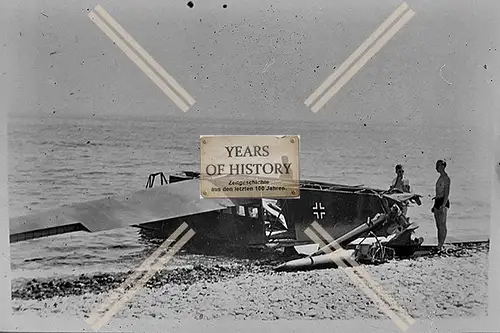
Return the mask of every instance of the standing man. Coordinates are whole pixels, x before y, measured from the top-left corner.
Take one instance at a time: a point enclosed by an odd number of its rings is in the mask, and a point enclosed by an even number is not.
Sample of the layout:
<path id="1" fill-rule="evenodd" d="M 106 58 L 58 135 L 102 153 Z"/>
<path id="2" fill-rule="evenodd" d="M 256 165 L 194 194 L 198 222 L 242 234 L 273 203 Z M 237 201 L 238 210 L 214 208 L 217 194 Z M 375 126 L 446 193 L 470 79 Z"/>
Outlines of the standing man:
<path id="1" fill-rule="evenodd" d="M 404 170 L 402 165 L 398 164 L 395 168 L 396 178 L 393 179 L 392 184 L 390 187 L 390 190 L 394 189 L 398 189 L 402 191 L 402 192 L 406 192 L 409 193 L 410 191 L 409 179 L 404 178 Z"/>
<path id="2" fill-rule="evenodd" d="M 443 160 L 438 160 L 436 163 L 436 170 L 440 175 L 436 183 L 436 189 L 435 187 L 436 195 L 434 198 L 434 204 L 431 210 L 434 215 L 437 229 L 438 241 L 438 251 L 441 251 L 445 241 L 447 234 L 447 229 L 446 225 L 447 219 L 447 211 L 450 206 L 449 197 L 451 181 L 448 175 L 445 170 L 446 166 L 446 162 Z"/>

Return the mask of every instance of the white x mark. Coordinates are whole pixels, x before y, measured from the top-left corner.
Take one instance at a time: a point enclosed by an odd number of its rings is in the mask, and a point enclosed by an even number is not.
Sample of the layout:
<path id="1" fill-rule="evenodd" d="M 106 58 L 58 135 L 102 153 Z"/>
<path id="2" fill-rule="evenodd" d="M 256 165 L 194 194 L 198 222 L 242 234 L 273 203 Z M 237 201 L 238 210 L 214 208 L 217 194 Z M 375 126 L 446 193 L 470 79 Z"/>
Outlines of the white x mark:
<path id="1" fill-rule="evenodd" d="M 99 4 L 89 15 L 96 25 L 163 91 L 184 112 L 188 111 L 190 106 L 194 105 L 195 101 L 117 22 L 116 22 Z M 344 85 L 407 23 L 415 13 L 411 9 L 385 33 L 385 30 L 409 7 L 404 3 L 339 67 L 304 103 L 309 107 L 338 78 L 345 72 L 354 61 L 367 49 L 368 50 L 327 93 L 316 102 L 311 108 L 313 112 L 317 112 Z M 119 311 L 120 307 L 130 299 L 171 257 L 177 251 L 193 236 L 194 232 L 190 230 L 176 245 L 174 250 L 169 250 L 165 258 L 158 259 L 159 263 L 151 270 L 145 267 L 151 265 L 153 258 L 159 256 L 159 250 L 141 266 L 134 276 L 130 278 L 101 305 L 88 321 L 95 328 L 100 328 L 115 314 Z M 413 319 L 401 309 L 378 288 L 371 289 L 374 283 L 364 271 L 362 275 L 358 270 L 357 275 L 348 274 L 352 278 L 358 277 L 358 285 L 373 299 L 381 304 L 386 312 L 399 326 L 405 330 L 413 323 Z M 325 232 L 316 222 L 313 227 L 329 241 L 333 240 Z M 310 238 L 319 243 L 323 242 L 308 230 L 306 232 Z M 124 294 L 126 286 L 133 284 L 134 280 L 139 282 L 128 292 Z M 172 240 L 167 240 L 162 247 L 168 248 L 171 244 Z M 397 315 L 389 307 L 396 308 L 403 314 Z M 146 274 L 142 276 L 138 272 L 146 270 Z M 367 48 L 375 41 L 377 42 L 369 49 Z M 180 231 L 176 230 L 176 239 Z M 326 213 L 321 211 L 322 215 Z"/>

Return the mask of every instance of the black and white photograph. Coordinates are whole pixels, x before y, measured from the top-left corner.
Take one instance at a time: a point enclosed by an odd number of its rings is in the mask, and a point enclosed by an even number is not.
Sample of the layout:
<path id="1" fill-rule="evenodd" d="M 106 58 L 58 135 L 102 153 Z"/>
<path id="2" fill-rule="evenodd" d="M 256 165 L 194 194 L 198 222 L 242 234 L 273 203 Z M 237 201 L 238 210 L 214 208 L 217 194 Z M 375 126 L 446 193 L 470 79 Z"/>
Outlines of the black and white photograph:
<path id="1" fill-rule="evenodd" d="M 1 66 L 6 110 L 6 212 L 9 222 L 9 285 L 13 327 L 37 329 L 37 323 L 49 322 L 58 327 L 101 331 L 143 322 L 149 325 L 186 321 L 198 323 L 223 321 L 246 322 L 316 321 L 385 320 L 393 332 L 410 332 L 421 321 L 485 318 L 491 303 L 490 244 L 495 177 L 495 114 L 500 108 L 498 89 L 500 61 L 499 1 L 457 1 L 237 0 L 94 1 L 54 0 L 4 3 L 4 51 L 6 64 Z M 216 173 L 225 180 L 205 182 Z"/>

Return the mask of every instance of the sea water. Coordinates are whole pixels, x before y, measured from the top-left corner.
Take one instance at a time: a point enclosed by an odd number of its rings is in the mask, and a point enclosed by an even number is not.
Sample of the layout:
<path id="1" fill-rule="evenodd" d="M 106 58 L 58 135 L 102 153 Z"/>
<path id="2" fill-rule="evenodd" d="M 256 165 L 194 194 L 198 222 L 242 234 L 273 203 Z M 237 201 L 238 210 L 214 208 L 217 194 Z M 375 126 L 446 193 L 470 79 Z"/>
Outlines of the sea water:
<path id="1" fill-rule="evenodd" d="M 199 136 L 209 134 L 287 134 L 300 135 L 300 178 L 387 189 L 395 176 L 394 166 L 399 163 L 403 165 L 413 191 L 422 195 L 422 206 L 410 207 L 409 214 L 413 222 L 419 223 L 418 236 L 434 237 L 436 233 L 433 217 L 430 211 L 435 182 L 438 176 L 435 170 L 435 160 L 446 157 L 448 164 L 447 170 L 452 180 L 448 223 L 449 235 L 489 235 L 490 177 L 487 161 L 488 148 L 479 128 L 458 125 L 427 127 L 406 125 L 390 126 L 383 123 L 335 123 L 274 120 L 256 121 L 229 119 L 187 119 L 181 115 L 149 118 L 117 116 L 103 118 L 93 117 L 89 118 L 55 114 L 53 116 L 11 115 L 9 121 L 9 194 L 11 217 L 34 213 L 65 204 L 92 200 L 107 196 L 123 194 L 143 189 L 149 174 L 162 171 L 166 174 L 183 170 L 199 171 Z M 93 234 L 81 232 L 15 243 L 11 245 L 12 278 L 129 270 L 138 265 L 149 245 L 140 241 L 136 228 L 126 228 Z M 194 261 L 218 260 L 210 257 L 191 256 Z M 186 264 L 185 258 L 179 257 L 173 260 L 174 265 Z"/>

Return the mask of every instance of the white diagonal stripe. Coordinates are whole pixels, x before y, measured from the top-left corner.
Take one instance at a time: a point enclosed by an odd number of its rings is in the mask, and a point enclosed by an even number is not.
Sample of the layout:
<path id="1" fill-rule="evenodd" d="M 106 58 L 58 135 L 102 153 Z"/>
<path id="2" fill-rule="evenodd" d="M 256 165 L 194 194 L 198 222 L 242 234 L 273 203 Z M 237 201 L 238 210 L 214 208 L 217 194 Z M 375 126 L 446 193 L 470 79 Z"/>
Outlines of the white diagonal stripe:
<path id="1" fill-rule="evenodd" d="M 384 292 L 382 287 L 372 279 L 369 273 L 361 267 L 359 265 L 354 259 L 348 257 L 346 260 L 353 266 L 355 273 L 360 277 L 358 278 L 363 278 L 368 286 L 371 287 L 371 290 L 380 296 L 380 300 L 385 302 L 383 309 L 387 311 L 392 312 L 389 306 L 395 309 L 401 313 L 399 317 L 404 319 L 408 323 L 411 325 L 416 321 L 402 308 L 388 295 Z M 339 244 L 335 242 L 333 238 L 315 221 L 312 224 L 313 228 L 330 243 L 334 242 L 333 243 L 333 247 L 337 250 L 338 249 L 342 249 Z M 326 249 L 331 252 L 330 248 Z M 407 327 L 403 330 L 405 330 L 409 327 Z"/>
<path id="2" fill-rule="evenodd" d="M 142 59 L 135 54 L 133 50 L 116 35 L 113 30 L 106 25 L 102 20 L 102 19 L 92 12 L 88 16 L 92 19 L 97 26 L 120 48 L 161 90 L 184 112 L 188 111 L 189 107 L 181 98 L 174 93 L 170 87 L 166 85 L 164 81 L 159 78 L 158 75 L 145 64 Z"/>
<path id="3" fill-rule="evenodd" d="M 373 45 L 373 47 L 368 50 L 349 70 L 333 87 L 329 89 L 329 91 L 310 109 L 314 112 L 317 112 L 323 106 L 361 69 L 394 35 L 413 17 L 415 13 L 413 10 L 409 10 L 396 24 Z"/>
<path id="4" fill-rule="evenodd" d="M 353 269 L 349 269 L 341 259 L 337 259 L 332 256 L 331 259 L 338 267 L 342 269 L 351 280 L 354 284 L 364 291 L 366 295 L 370 297 L 376 304 L 377 302 L 379 306 L 394 323 L 401 329 L 405 331 L 410 327 L 404 320 L 388 307 L 386 302 L 379 297 L 370 287 L 365 280 L 362 280 L 355 270 L 353 271 L 354 267 L 358 266 L 358 263 L 354 260 L 346 259 L 353 268 Z M 318 244 L 322 247 L 327 245 L 309 228 L 304 231 L 310 239 Z M 328 247 L 327 251 L 333 254 L 333 253 Z M 341 248 L 336 251 L 346 251 Z"/>
<path id="5" fill-rule="evenodd" d="M 170 239 L 162 244 L 161 248 L 158 249 L 146 259 L 142 265 L 128 278 L 106 298 L 106 300 L 101 303 L 101 305 L 87 321 L 88 322 L 94 322 L 97 318 L 98 314 L 108 309 L 112 303 L 118 300 L 125 292 L 127 287 L 128 287 L 138 280 L 138 278 L 141 274 L 137 271 L 140 271 L 150 270 L 152 264 L 163 250 L 164 250 L 165 246 L 169 247 L 172 242 Z M 183 225 L 173 233 L 177 233 L 175 240 L 179 237 L 180 232 L 179 231 Z M 145 266 L 148 265 L 148 267 Z"/>
<path id="6" fill-rule="evenodd" d="M 187 229 L 188 226 L 185 222 L 175 230 L 169 238 L 162 243 L 152 254 L 145 259 L 141 265 L 137 268 L 133 274 L 126 279 L 117 289 L 113 291 L 95 312 L 97 312 L 89 317 L 88 321 L 92 321 L 95 319 L 93 317 L 98 313 L 103 311 L 110 306 L 110 304 L 120 297 L 129 285 L 130 285 L 138 279 L 142 272 L 149 270 L 153 264 L 164 250 L 169 248 L 173 242 L 177 241 L 180 235 Z"/>
<path id="7" fill-rule="evenodd" d="M 122 27 L 99 5 L 88 15 L 93 21 L 130 59 L 184 112 L 188 111 L 190 106 L 194 104 L 195 100 L 181 87 L 179 83 L 160 66 Z"/>
<path id="8" fill-rule="evenodd" d="M 179 241 L 179 242 L 172 247 L 168 252 L 165 257 L 159 259 L 160 263 L 154 266 L 154 268 L 147 272 L 145 276 L 140 279 L 137 284 L 130 289 L 127 293 L 116 302 L 112 306 L 92 327 L 94 330 L 98 330 L 110 320 L 123 306 L 125 304 L 143 287 L 151 277 L 153 277 L 164 265 L 170 261 L 174 254 L 180 250 L 192 237 L 195 233 L 191 228 Z"/>
<path id="9" fill-rule="evenodd" d="M 195 101 L 181 86 L 178 82 L 161 67 L 137 42 L 133 37 L 129 35 L 119 23 L 114 20 L 100 5 L 96 5 L 95 9 L 108 23 L 114 27 L 117 32 L 121 34 L 124 38 L 133 48 L 137 52 L 172 86 L 176 89 L 179 94 L 186 100 L 189 105 L 194 105 Z"/>
<path id="10" fill-rule="evenodd" d="M 382 287 L 373 280 L 368 272 L 358 265 L 358 264 L 353 258 L 348 258 L 347 260 L 353 267 L 358 266 L 356 270 L 357 270 L 359 274 L 365 278 L 367 282 L 373 286 L 378 291 L 382 294 L 384 294 Z M 334 240 L 315 220 L 312 225 L 319 234 L 321 235 L 330 243 L 334 242 L 333 245 L 337 249 L 342 247 L 336 242 Z M 413 318 L 407 314 L 405 310 L 399 307 L 400 311 L 406 316 L 406 320 L 412 323 L 414 322 Z M 396 302 L 387 295 L 383 296 L 392 302 L 390 303 L 396 304 Z"/>
<path id="11" fill-rule="evenodd" d="M 356 51 L 333 73 L 306 99 L 305 104 L 310 107 L 312 112 L 316 113 L 369 61 L 408 21 L 416 13 L 411 9 L 402 15 L 408 7 L 405 2 L 393 12 L 362 45 L 360 45 Z M 340 79 L 333 87 L 329 89 L 325 95 L 319 98 L 336 79 Z M 360 59 L 355 62 L 357 58 L 361 56 L 366 50 L 366 53 Z M 353 66 L 345 73 L 351 64 Z M 387 31 L 385 30 L 392 25 L 394 25 Z M 373 46 L 369 46 L 375 43 Z"/>
<path id="12" fill-rule="evenodd" d="M 160 256 L 161 253 L 179 238 L 180 234 L 187 228 L 187 224 L 183 223 L 157 250 L 148 257 L 130 277 L 110 294 L 97 310 L 93 311 L 93 314 L 87 319 L 87 323 L 92 325 L 94 322 L 93 328 L 100 327 L 106 323 L 113 315 L 117 313 L 122 306 L 158 271 L 171 259 L 174 254 L 182 248 L 185 244 L 194 235 L 194 231 L 190 229 L 177 243 L 164 254 Z M 127 287 L 131 286 L 135 281 L 135 286 L 133 286 L 125 293 Z M 138 278 L 141 274 L 140 272 L 146 272 L 139 280 Z M 99 318 L 102 312 L 108 312 Z M 158 260 L 157 264 L 153 265 L 155 260 Z"/>
<path id="13" fill-rule="evenodd" d="M 345 60 L 338 69 L 331 74 L 306 100 L 305 103 L 308 107 L 322 94 L 326 91 L 326 90 L 339 76 L 343 74 L 348 67 L 376 40 L 386 30 L 409 6 L 405 3 L 404 3 L 394 11 L 358 48 L 358 49 Z"/>

